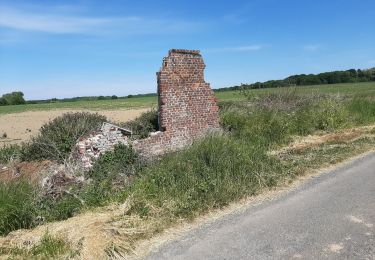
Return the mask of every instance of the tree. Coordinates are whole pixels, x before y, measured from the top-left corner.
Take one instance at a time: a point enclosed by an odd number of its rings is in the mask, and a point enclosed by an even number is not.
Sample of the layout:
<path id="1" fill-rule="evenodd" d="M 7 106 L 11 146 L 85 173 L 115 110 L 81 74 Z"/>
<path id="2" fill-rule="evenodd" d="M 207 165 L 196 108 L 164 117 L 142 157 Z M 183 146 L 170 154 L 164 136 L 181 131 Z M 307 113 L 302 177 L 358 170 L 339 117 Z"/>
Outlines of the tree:
<path id="1" fill-rule="evenodd" d="M 23 92 L 17 91 L 18 92 L 13 92 L 5 94 L 0 98 L 0 105 L 12 105 L 25 104 L 26 102 L 23 96 L 24 96 Z"/>

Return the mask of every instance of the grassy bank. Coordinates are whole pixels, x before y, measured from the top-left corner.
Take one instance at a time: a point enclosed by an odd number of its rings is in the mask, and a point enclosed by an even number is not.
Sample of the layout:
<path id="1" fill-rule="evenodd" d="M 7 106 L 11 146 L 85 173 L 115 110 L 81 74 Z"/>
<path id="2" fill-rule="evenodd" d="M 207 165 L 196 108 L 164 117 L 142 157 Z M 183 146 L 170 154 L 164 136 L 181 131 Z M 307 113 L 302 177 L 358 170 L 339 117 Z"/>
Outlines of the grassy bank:
<path id="1" fill-rule="evenodd" d="M 35 216 L 43 216 L 46 221 L 64 219 L 86 209 L 116 202 L 128 204 L 126 213 L 113 219 L 113 225 L 132 232 L 116 232 L 117 242 L 107 251 L 110 256 L 112 249 L 123 253 L 133 249 L 138 240 L 150 237 L 159 232 L 184 220 L 190 220 L 209 211 L 220 208 L 242 198 L 258 194 L 273 187 L 290 181 L 316 167 L 336 163 L 361 152 L 371 149 L 375 143 L 375 133 L 373 128 L 368 128 L 355 137 L 337 138 L 301 149 L 291 149 L 288 153 L 276 152 L 291 143 L 298 136 L 313 134 L 339 133 L 347 129 L 375 123 L 375 101 L 359 97 L 357 92 L 353 97 L 312 93 L 308 95 L 294 91 L 261 94 L 257 95 L 247 95 L 241 99 L 245 102 L 228 102 L 223 105 L 220 112 L 221 123 L 224 129 L 222 133 L 214 134 L 196 142 L 188 149 L 165 156 L 159 160 L 146 164 L 124 147 L 118 147 L 114 152 L 108 153 L 102 158 L 89 174 L 92 180 L 90 184 L 82 188 L 71 186 L 71 194 L 49 204 L 35 201 L 20 203 L 24 196 L 34 196 L 18 194 L 17 189 L 9 189 L 5 186 L 0 186 L 3 198 L 11 198 L 12 204 L 18 205 L 17 210 L 29 213 L 17 220 L 13 220 L 10 216 L 18 213 L 0 201 L 0 218 L 10 220 L 2 222 L 3 234 L 21 227 L 31 227 L 37 225 Z M 35 191 L 30 188 L 29 193 Z"/>

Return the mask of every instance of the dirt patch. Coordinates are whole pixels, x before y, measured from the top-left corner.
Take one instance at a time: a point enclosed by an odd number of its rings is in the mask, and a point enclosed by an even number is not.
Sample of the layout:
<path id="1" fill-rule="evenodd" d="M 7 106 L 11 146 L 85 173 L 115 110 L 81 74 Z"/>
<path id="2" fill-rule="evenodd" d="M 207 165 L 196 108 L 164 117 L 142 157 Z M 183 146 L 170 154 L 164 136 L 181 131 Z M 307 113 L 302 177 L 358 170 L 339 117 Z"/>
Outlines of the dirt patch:
<path id="1" fill-rule="evenodd" d="M 144 112 L 151 110 L 148 108 L 140 108 L 142 109 L 122 110 L 105 110 L 101 111 L 79 110 L 61 110 L 39 111 L 31 111 L 19 113 L 0 115 L 0 137 L 1 137 L 3 133 L 7 133 L 7 138 L 2 139 L 0 138 L 0 146 L 7 144 L 12 144 L 19 143 L 30 140 L 31 137 L 37 135 L 38 132 L 41 126 L 51 120 L 65 113 L 72 112 L 89 112 L 98 113 L 107 117 L 110 121 L 117 122 L 125 122 L 133 119 L 137 117 Z"/>
<path id="2" fill-rule="evenodd" d="M 33 183 L 39 183 L 43 176 L 43 172 L 47 171 L 51 166 L 52 162 L 46 160 L 39 162 L 15 162 L 8 165 L 0 169 L 0 182 L 4 182 L 6 183 L 15 180 L 23 179 Z"/>

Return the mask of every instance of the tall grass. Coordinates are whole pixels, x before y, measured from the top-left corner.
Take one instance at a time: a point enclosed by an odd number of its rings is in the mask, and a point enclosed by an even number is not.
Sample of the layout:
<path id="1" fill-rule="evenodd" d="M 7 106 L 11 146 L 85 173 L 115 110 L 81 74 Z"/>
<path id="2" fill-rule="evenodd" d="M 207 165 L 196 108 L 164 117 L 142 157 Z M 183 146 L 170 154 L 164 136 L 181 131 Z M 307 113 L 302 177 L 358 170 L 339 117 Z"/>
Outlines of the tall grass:
<path id="1" fill-rule="evenodd" d="M 21 147 L 18 145 L 7 145 L 1 148 L 0 149 L 0 163 L 1 163 L 5 164 L 11 162 L 9 161 L 17 160 L 20 156 L 21 151 Z"/>
<path id="2" fill-rule="evenodd" d="M 135 182 L 130 191 L 135 202 L 131 212 L 145 217 L 156 208 L 160 209 L 160 213 L 175 217 L 193 217 L 210 209 L 221 207 L 236 199 L 247 195 L 256 194 L 260 189 L 275 185 L 282 175 L 287 173 L 277 161 L 265 155 L 265 149 L 259 146 L 250 146 L 246 140 L 237 139 L 225 134 L 210 136 L 196 143 L 187 150 L 166 157 L 141 171 L 141 178 Z"/>
<path id="3" fill-rule="evenodd" d="M 16 181 L 18 182 L 5 183 L 0 183 L 0 235 L 7 235 L 10 231 L 22 228 L 28 228 L 32 227 L 36 224 L 37 208 L 36 202 L 35 198 L 36 198 L 37 191 L 34 186 L 25 181 Z"/>
<path id="4" fill-rule="evenodd" d="M 283 181 L 290 179 L 301 173 L 294 168 L 292 163 L 286 164 L 268 154 L 269 150 L 289 142 L 294 135 L 305 135 L 320 131 L 328 132 L 347 127 L 375 122 L 375 102 L 362 99 L 344 100 L 336 96 L 309 96 L 286 93 L 288 94 L 270 95 L 266 97 L 252 97 L 248 103 L 227 103 L 222 105 L 220 115 L 223 132 L 219 134 L 214 134 L 197 141 L 189 148 L 166 156 L 147 165 L 141 162 L 135 153 L 127 147 L 119 146 L 112 152 L 107 153 L 99 159 L 93 168 L 87 175 L 92 181 L 83 187 L 70 186 L 71 193 L 57 200 L 45 199 L 36 201 L 34 194 L 35 190 L 23 183 L 14 183 L 12 187 L 0 184 L 0 234 L 6 234 L 11 230 L 33 226 L 37 216 L 41 216 L 47 221 L 63 219 L 70 217 L 86 208 L 100 206 L 112 201 L 121 201 L 128 199 L 132 201 L 131 208 L 128 214 L 146 218 L 158 219 L 160 226 L 155 226 L 155 231 L 162 229 L 182 218 L 192 218 L 209 210 L 222 207 L 245 196 L 256 194 Z M 155 117 L 150 113 L 143 118 L 148 122 Z"/>
<path id="5" fill-rule="evenodd" d="M 349 112 L 352 116 L 356 124 L 363 124 L 374 123 L 375 121 L 375 102 L 361 98 L 356 97 L 358 98 L 353 99 L 347 106 Z"/>

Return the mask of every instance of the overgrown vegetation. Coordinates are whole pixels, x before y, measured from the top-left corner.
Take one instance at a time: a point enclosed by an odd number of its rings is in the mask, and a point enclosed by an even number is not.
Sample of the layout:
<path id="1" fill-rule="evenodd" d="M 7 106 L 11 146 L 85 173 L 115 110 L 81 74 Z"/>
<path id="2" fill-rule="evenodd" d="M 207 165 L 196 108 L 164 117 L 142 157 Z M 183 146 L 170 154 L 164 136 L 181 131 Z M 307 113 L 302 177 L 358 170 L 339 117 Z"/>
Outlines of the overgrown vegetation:
<path id="1" fill-rule="evenodd" d="M 54 198 L 45 193 L 38 187 L 30 183 L 23 179 L 17 179 L 13 181 L 5 183 L 0 182 L 0 235 L 7 235 L 10 231 L 22 228 L 30 228 L 41 223 L 46 222 L 60 220 L 70 218 L 83 209 L 88 208 L 102 206 L 106 204 L 110 201 L 118 201 L 125 187 L 130 185 L 130 181 L 143 164 L 138 160 L 137 155 L 132 148 L 122 145 L 117 145 L 114 150 L 106 153 L 98 159 L 91 170 L 85 176 L 91 180 L 83 187 L 74 182 L 68 187 L 69 193 L 65 193 L 62 197 Z"/>
<path id="2" fill-rule="evenodd" d="M 133 131 L 133 135 L 137 138 L 141 138 L 140 139 L 148 137 L 150 132 L 154 132 L 159 130 L 158 119 L 158 114 L 156 110 L 152 110 L 142 114 L 142 115 L 135 119 L 131 121 L 124 123 L 123 126 L 129 128 Z"/>
<path id="3" fill-rule="evenodd" d="M 70 154 L 78 138 L 90 132 L 90 131 L 99 129 L 102 123 L 106 121 L 106 118 L 102 115 L 83 112 L 78 112 L 76 113 L 68 113 L 56 118 L 48 123 L 43 125 L 38 136 L 34 137 L 27 145 L 26 143 L 21 154 L 21 159 L 25 161 L 49 159 L 50 160 L 54 160 L 62 163 Z"/>
<path id="4" fill-rule="evenodd" d="M 21 150 L 21 146 L 17 145 L 7 145 L 0 149 L 0 163 L 1 163 L 5 164 L 17 159 L 20 157 Z"/>
<path id="5" fill-rule="evenodd" d="M 110 202 L 118 202 L 129 201 L 130 207 L 123 219 L 133 218 L 140 222 L 128 221 L 122 225 L 133 229 L 142 221 L 151 223 L 146 231 L 138 232 L 130 232 L 128 242 L 149 236 L 175 223 L 181 219 L 191 219 L 210 210 L 222 207 L 243 197 L 256 194 L 304 173 L 306 169 L 328 162 L 334 153 L 339 154 L 334 162 L 340 161 L 354 153 L 363 151 L 366 143 L 375 143 L 375 138 L 355 141 L 351 149 L 348 145 L 340 146 L 338 142 L 320 149 L 308 149 L 297 152 L 291 152 L 288 157 L 281 157 L 269 154 L 271 150 L 278 149 L 292 140 L 294 136 L 302 136 L 315 133 L 327 133 L 350 127 L 375 123 L 375 100 L 360 98 L 344 98 L 338 95 L 298 93 L 293 90 L 284 93 L 255 95 L 244 92 L 247 102 L 227 102 L 221 106 L 220 117 L 224 131 L 219 134 L 213 134 L 195 143 L 188 149 L 165 156 L 159 160 L 147 164 L 141 161 L 130 147 L 119 145 L 99 158 L 92 169 L 85 176 L 91 180 L 82 187 L 75 185 L 70 186 L 69 193 L 57 199 L 48 198 L 32 195 L 38 190 L 26 188 L 22 195 L 16 192 L 20 188 L 1 186 L 0 213 L 6 221 L 0 222 L 2 234 L 21 227 L 31 227 L 38 224 L 38 215 L 46 221 L 64 219 L 72 216 L 83 209 L 105 205 Z M 63 143 L 65 139 L 75 142 L 75 133 L 90 130 L 103 119 L 96 116 L 79 127 L 73 124 L 81 120 L 73 116 L 70 126 L 60 119 L 45 126 L 40 135 L 47 140 L 51 139 L 57 144 Z M 157 119 L 156 112 L 150 112 L 126 125 L 142 137 L 147 137 L 148 133 L 157 129 Z M 55 145 L 66 155 L 71 151 L 66 146 Z M 6 162 L 12 152 L 10 147 L 8 152 L 0 152 Z M 51 137 L 62 128 L 66 137 Z M 304 153 L 309 154 L 308 161 L 301 160 Z M 20 214 L 11 205 L 20 205 Z M 31 150 L 39 156 L 45 151 Z M 13 214 L 17 214 L 23 218 L 9 218 Z M 14 201 L 7 205 L 5 201 Z M 53 158 L 59 160 L 65 157 Z M 26 185 L 15 183 L 11 185 Z M 26 195 L 29 200 L 23 200 Z M 299 152 L 302 157 L 297 158 Z"/>
<path id="6" fill-rule="evenodd" d="M 355 116 L 350 123 L 347 119 L 348 114 L 345 107 L 332 98 L 322 98 L 316 103 L 309 102 L 301 103 L 296 109 L 295 102 L 299 103 L 298 97 L 285 96 L 285 98 L 278 96 L 276 100 L 268 97 L 268 107 L 259 106 L 253 103 L 249 106 L 239 106 L 233 105 L 222 109 L 221 115 L 222 123 L 227 132 L 219 135 L 210 136 L 195 144 L 187 150 L 167 156 L 142 170 L 140 174 L 141 178 L 135 181 L 130 192 L 134 197 L 134 205 L 131 212 L 143 216 L 153 215 L 156 208 L 158 213 L 172 218 L 191 217 L 211 209 L 221 207 L 241 197 L 258 193 L 261 189 L 271 187 L 288 178 L 292 178 L 295 173 L 291 168 L 284 165 L 276 158 L 268 156 L 266 152 L 285 143 L 294 135 L 304 135 L 318 130 L 331 131 L 355 122 Z M 281 106 L 273 106 L 270 102 L 280 103 L 281 98 L 285 104 Z"/>
<path id="7" fill-rule="evenodd" d="M 0 235 L 7 235 L 10 231 L 22 228 L 28 228 L 33 227 L 36 223 L 37 212 L 36 209 L 37 208 L 36 204 L 37 188 L 31 184 L 25 181 L 19 181 L 15 182 L 5 183 L 0 182 Z"/>

